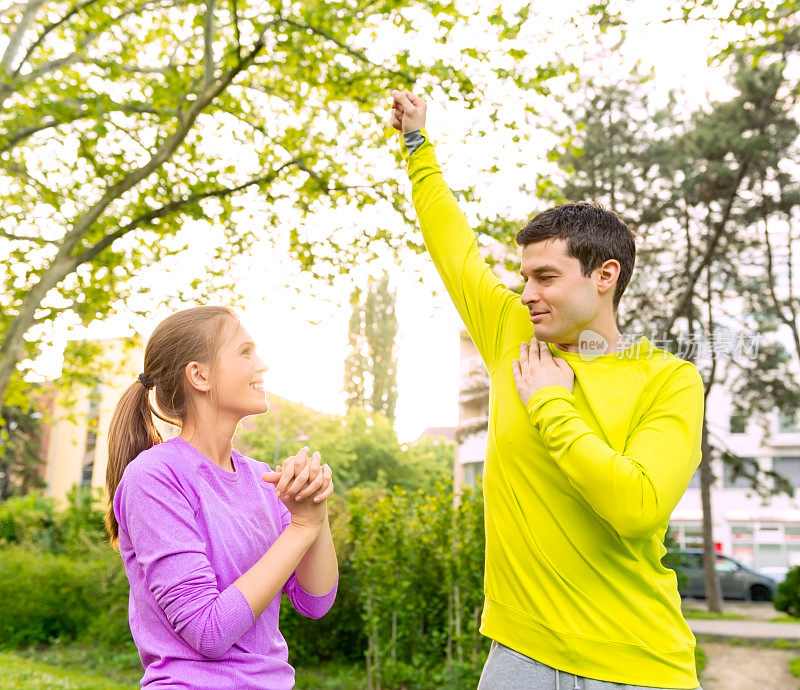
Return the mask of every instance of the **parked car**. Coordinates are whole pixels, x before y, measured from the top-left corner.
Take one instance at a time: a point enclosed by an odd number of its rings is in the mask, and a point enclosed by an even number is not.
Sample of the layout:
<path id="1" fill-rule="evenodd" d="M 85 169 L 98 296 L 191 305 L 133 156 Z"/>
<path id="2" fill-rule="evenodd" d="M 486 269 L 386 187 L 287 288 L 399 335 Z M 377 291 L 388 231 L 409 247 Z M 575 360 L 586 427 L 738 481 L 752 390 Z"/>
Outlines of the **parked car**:
<path id="1" fill-rule="evenodd" d="M 728 556 L 721 554 L 715 554 L 717 571 L 719 578 L 723 599 L 745 599 L 753 601 L 771 601 L 776 593 L 777 583 L 772 577 L 751 568 Z M 683 549 L 672 552 L 680 555 L 680 564 L 675 567 L 686 575 L 687 582 L 680 592 L 683 597 L 705 598 L 705 586 L 702 549 Z"/>

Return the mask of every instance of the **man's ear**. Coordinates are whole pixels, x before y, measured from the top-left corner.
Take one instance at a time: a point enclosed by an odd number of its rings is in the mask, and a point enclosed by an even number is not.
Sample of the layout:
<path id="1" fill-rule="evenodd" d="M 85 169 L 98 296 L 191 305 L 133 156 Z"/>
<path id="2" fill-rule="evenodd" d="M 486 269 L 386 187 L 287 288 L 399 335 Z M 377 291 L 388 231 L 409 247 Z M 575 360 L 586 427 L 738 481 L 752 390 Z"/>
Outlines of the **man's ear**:
<path id="1" fill-rule="evenodd" d="M 604 294 L 610 290 L 614 289 L 617 283 L 621 269 L 619 261 L 613 259 L 609 259 L 602 264 L 596 271 L 597 279 L 597 288 L 600 294 Z"/>
<path id="2" fill-rule="evenodd" d="M 196 362 L 191 362 L 186 365 L 185 372 L 186 380 L 191 388 L 199 392 L 208 392 L 210 389 L 210 377 L 208 367 L 202 363 Z"/>

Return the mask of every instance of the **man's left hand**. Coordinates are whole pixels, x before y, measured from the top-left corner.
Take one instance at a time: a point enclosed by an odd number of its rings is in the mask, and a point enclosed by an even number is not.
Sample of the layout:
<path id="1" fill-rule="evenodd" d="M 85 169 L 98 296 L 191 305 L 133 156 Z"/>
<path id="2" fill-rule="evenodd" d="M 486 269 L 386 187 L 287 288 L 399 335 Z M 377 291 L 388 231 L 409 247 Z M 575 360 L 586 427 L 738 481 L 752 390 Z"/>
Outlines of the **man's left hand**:
<path id="1" fill-rule="evenodd" d="M 520 347 L 520 358 L 512 363 L 512 371 L 518 392 L 525 405 L 532 395 L 541 389 L 550 386 L 562 386 L 572 393 L 574 386 L 574 372 L 565 360 L 553 357 L 547 343 L 533 338 L 529 343 L 523 342 Z"/>

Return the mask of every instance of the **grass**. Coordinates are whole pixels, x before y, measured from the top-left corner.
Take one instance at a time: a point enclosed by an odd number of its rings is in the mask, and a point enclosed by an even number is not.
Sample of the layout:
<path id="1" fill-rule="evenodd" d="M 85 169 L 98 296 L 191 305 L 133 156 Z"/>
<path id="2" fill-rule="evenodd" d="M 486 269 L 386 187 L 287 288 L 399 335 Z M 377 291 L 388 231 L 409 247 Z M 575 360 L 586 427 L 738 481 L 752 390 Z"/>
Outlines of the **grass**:
<path id="1" fill-rule="evenodd" d="M 791 674 L 797 677 L 800 677 L 800 656 L 794 658 L 789 661 L 789 670 Z"/>
<path id="2" fill-rule="evenodd" d="M 363 666 L 352 666 L 325 665 L 312 669 L 296 668 L 296 690 L 366 690 L 366 673 Z"/>
<path id="3" fill-rule="evenodd" d="M 17 688 L 28 690 L 45 688 L 57 690 L 128 690 L 140 687 L 142 668 L 135 648 L 112 650 L 75 644 L 56 643 L 45 647 L 33 647 L 11 652 L 0 652 L 0 688 Z M 362 665 L 350 666 L 327 664 L 312 668 L 296 670 L 296 690 L 363 690 L 366 686 L 365 671 Z"/>
<path id="4" fill-rule="evenodd" d="M 708 635 L 696 635 L 697 642 L 720 642 L 734 646 L 760 647 L 764 648 L 783 649 L 796 649 L 800 650 L 800 640 L 788 640 L 784 639 L 768 640 L 763 640 L 745 639 L 733 637 L 728 637 Z"/>
<path id="5" fill-rule="evenodd" d="M 24 690 L 38 690 L 45 688 L 56 690 L 132 690 L 139 687 L 138 678 L 135 684 L 114 682 L 107 677 L 89 672 L 69 669 L 29 659 L 17 654 L 0 652 L 0 687 L 4 688 Z"/>
<path id="6" fill-rule="evenodd" d="M 683 609 L 683 616 L 688 619 L 700 619 L 709 620 L 713 619 L 730 620 L 744 620 L 748 618 L 745 615 L 736 613 L 717 613 L 691 607 L 687 607 Z"/>
<path id="7" fill-rule="evenodd" d="M 72 672 L 96 674 L 116 683 L 121 687 L 137 687 L 142 676 L 142 669 L 138 654 L 134 647 L 127 647 L 117 650 L 110 650 L 101 646 L 88 646 L 77 644 L 63 644 L 57 642 L 45 647 L 32 647 L 16 651 L 14 655 L 23 659 L 28 663 L 38 663 Z"/>
<path id="8" fill-rule="evenodd" d="M 800 623 L 800 618 L 788 615 L 783 615 L 785 616 L 781 616 L 775 617 L 770 619 L 769 622 L 773 622 L 782 623 L 784 622 L 789 623 Z"/>

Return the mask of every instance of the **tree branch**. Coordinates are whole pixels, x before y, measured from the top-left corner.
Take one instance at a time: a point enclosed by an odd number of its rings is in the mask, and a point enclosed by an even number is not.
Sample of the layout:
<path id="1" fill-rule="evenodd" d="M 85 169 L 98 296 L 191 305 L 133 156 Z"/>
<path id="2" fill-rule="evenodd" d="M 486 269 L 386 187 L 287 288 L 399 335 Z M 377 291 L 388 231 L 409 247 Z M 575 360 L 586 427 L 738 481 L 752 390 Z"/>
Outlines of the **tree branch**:
<path id="1" fill-rule="evenodd" d="M 248 55 L 241 61 L 221 76 L 219 80 L 208 89 L 203 92 L 190 105 L 173 134 L 166 138 L 146 164 L 130 172 L 119 181 L 108 188 L 104 195 L 79 219 L 65 237 L 62 246 L 65 255 L 69 255 L 80 239 L 113 201 L 147 177 L 169 159 L 188 134 L 201 112 L 223 91 L 227 88 L 236 76 L 248 66 L 265 45 L 266 27 Z"/>
<path id="2" fill-rule="evenodd" d="M 22 143 L 32 136 L 42 131 L 65 124 L 69 124 L 93 115 L 86 106 L 98 103 L 100 99 L 69 99 L 60 102 L 60 105 L 69 105 L 76 108 L 76 112 L 58 119 L 51 115 L 48 120 L 44 120 L 40 123 L 11 134 L 6 143 L 0 147 L 0 154 L 9 151 Z M 126 114 L 151 114 L 163 117 L 176 117 L 175 113 L 156 109 L 146 103 L 123 103 L 116 107 L 104 109 L 104 113 L 120 112 Z"/>
<path id="3" fill-rule="evenodd" d="M 19 74 L 20 67 L 28 61 L 35 50 L 39 47 L 49 34 L 84 9 L 99 1 L 97 0 L 87 0 L 82 4 L 76 5 L 65 15 L 61 19 L 46 26 L 35 42 L 27 50 L 20 64 L 14 72 L 14 76 Z"/>
<path id="4" fill-rule="evenodd" d="M 13 76 L 11 72 L 12 66 L 19 52 L 25 34 L 35 17 L 37 11 L 44 4 L 45 0 L 30 0 L 23 11 L 21 18 L 9 40 L 0 62 L 0 77 L 5 81 L 6 75 Z"/>
<path id="5" fill-rule="evenodd" d="M 159 0 L 148 0 L 140 5 L 133 6 L 103 25 L 98 27 L 95 31 L 87 33 L 78 44 L 76 49 L 72 54 L 46 62 L 23 76 L 18 75 L 23 63 L 18 66 L 11 78 L 0 86 L 0 104 L 4 103 L 5 99 L 20 88 L 53 71 L 74 64 L 82 62 L 85 57 L 80 53 L 101 36 L 104 30 L 110 26 L 119 23 L 126 17 L 148 8 L 159 4 Z"/>
<path id="6" fill-rule="evenodd" d="M 176 212 L 187 205 L 204 199 L 215 198 L 224 198 L 252 186 L 262 186 L 270 184 L 287 168 L 298 165 L 300 159 L 292 159 L 266 175 L 261 177 L 252 179 L 234 187 L 221 187 L 190 195 L 172 201 L 158 208 L 153 209 L 131 221 L 105 237 L 73 258 L 72 271 L 82 264 L 92 260 L 115 241 L 135 229 Z"/>
<path id="7" fill-rule="evenodd" d="M 57 242 L 46 240 L 40 237 L 33 236 L 19 235 L 0 229 L 0 237 L 14 241 L 25 241 L 37 244 L 39 246 L 45 246 L 49 244 L 57 244 Z"/>
<path id="8" fill-rule="evenodd" d="M 233 22 L 234 32 L 237 49 L 237 55 L 241 58 L 241 36 L 239 22 L 238 0 L 230 0 L 231 12 Z"/>
<path id="9" fill-rule="evenodd" d="M 752 158 L 751 154 L 745 154 L 740 162 L 739 169 L 721 218 L 706 247 L 701 260 L 695 269 L 689 276 L 689 282 L 664 327 L 664 336 L 668 337 L 670 335 L 676 319 L 684 312 L 702 272 L 712 262 L 718 242 L 726 230 L 735 201 L 739 194 L 739 189 L 748 171 Z M 760 102 L 764 112 L 774 103 L 780 84 L 776 84 L 774 90 Z M 765 113 L 759 124 L 761 131 L 767 126 L 767 114 Z"/>
<path id="10" fill-rule="evenodd" d="M 214 63 L 213 48 L 215 25 L 214 9 L 215 11 L 216 0 L 207 0 L 206 7 L 206 13 L 204 19 L 204 63 L 203 90 L 207 90 L 212 81 L 214 74 Z"/>
<path id="11" fill-rule="evenodd" d="M 360 61 L 380 70 L 402 79 L 408 83 L 413 83 L 414 78 L 407 73 L 392 69 L 371 61 L 364 53 L 353 48 L 344 42 L 327 32 L 317 27 L 292 19 L 282 18 L 284 23 L 299 29 L 309 31 L 331 42 Z"/>

